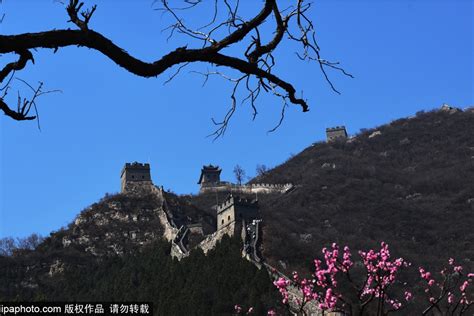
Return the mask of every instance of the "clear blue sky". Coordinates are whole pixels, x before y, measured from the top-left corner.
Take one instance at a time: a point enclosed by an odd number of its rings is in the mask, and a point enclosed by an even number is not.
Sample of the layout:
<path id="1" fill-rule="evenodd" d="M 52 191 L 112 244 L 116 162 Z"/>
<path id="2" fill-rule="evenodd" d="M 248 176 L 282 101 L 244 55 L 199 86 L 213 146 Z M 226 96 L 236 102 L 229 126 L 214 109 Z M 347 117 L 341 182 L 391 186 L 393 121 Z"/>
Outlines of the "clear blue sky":
<path id="1" fill-rule="evenodd" d="M 440 106 L 443 102 L 463 108 L 473 104 L 473 1 L 439 1 L 417 0 L 382 1 L 315 1 L 311 16 L 317 29 L 323 56 L 340 62 L 356 78 L 350 79 L 333 72 L 331 76 L 342 96 L 331 92 L 316 65 L 301 62 L 294 56 L 294 46 L 278 48 L 276 54 L 279 59 L 275 72 L 294 84 L 310 102 L 310 112 L 304 114 L 297 106 L 290 106 L 283 124 L 275 133 L 266 134 L 278 121 L 281 104 L 277 98 L 265 96 L 258 101 L 260 115 L 252 122 L 249 105 L 240 107 L 231 122 L 225 137 L 214 142 L 205 136 L 215 130 L 210 118 L 221 118 L 228 108 L 231 85 L 215 77 L 202 89 L 202 78 L 189 70 L 207 70 L 207 65 L 190 66 L 169 84 L 163 85 L 169 74 L 149 79 L 139 78 L 123 70 L 97 52 L 75 47 L 60 49 L 55 55 L 50 49 L 34 52 L 36 63 L 17 73 L 17 77 L 32 83 L 43 81 L 48 89 L 61 89 L 62 93 L 46 95 L 39 100 L 41 131 L 36 127 L 36 122 L 16 122 L 2 115 L 0 119 L 0 238 L 7 236 L 21 237 L 35 232 L 45 235 L 66 225 L 83 209 L 108 193 L 118 192 L 120 187 L 119 173 L 124 163 L 134 161 L 151 162 L 153 182 L 178 193 L 197 193 L 200 168 L 204 164 L 212 163 L 222 166 L 222 179 L 233 180 L 232 167 L 238 163 L 253 177 L 256 164 L 278 165 L 314 142 L 323 140 L 326 126 L 346 125 L 349 133 L 354 134 L 362 128 L 374 127 L 395 119 Z M 166 42 L 167 32 L 160 32 L 169 22 L 161 13 L 151 9 L 151 0 L 123 1 L 86 1 L 86 5 L 97 3 L 98 7 L 90 25 L 136 56 L 151 61 L 188 41 L 184 38 Z M 6 14 L 0 29 L 1 34 L 14 34 L 70 27 L 63 5 L 51 0 L 33 1 L 4 0 L 0 6 L 0 15 Z M 247 13 L 256 12 L 263 1 L 244 0 L 244 8 Z M 13 102 L 17 90 L 27 94 L 27 89 L 16 79 L 9 101 Z M 206 12 L 189 13 L 189 20 L 201 18 Z M 1 66 L 15 56 L 1 56 Z M 190 41 L 188 47 L 199 45 Z"/>

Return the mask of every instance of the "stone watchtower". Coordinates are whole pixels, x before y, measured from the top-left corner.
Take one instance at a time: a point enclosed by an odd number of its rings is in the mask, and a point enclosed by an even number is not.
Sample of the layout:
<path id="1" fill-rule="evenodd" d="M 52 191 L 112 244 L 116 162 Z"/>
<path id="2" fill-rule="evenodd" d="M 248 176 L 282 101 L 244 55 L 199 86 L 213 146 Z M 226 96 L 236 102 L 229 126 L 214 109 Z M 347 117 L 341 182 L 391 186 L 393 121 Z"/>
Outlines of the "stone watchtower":
<path id="1" fill-rule="evenodd" d="M 134 162 L 132 163 L 126 163 L 121 172 L 121 191 L 122 193 L 126 191 L 126 185 L 129 183 L 147 183 L 151 184 L 150 165 L 147 163 L 141 164 L 143 163 Z"/>
<path id="2" fill-rule="evenodd" d="M 198 183 L 201 185 L 201 189 L 203 187 L 209 186 L 216 185 L 220 183 L 220 174 L 222 170 L 217 166 L 214 166 L 210 164 L 210 165 L 202 167 L 201 174 Z"/>
<path id="3" fill-rule="evenodd" d="M 327 142 L 331 142 L 339 140 L 343 140 L 347 139 L 347 134 L 345 126 L 335 126 L 337 127 L 330 128 L 326 128 L 326 130 Z"/>
<path id="4" fill-rule="evenodd" d="M 228 234 L 231 236 L 241 232 L 243 222 L 248 223 L 254 219 L 258 219 L 258 212 L 259 208 L 258 201 L 256 200 L 245 199 L 229 195 L 227 199 L 221 204 L 217 208 L 217 229 L 218 231 L 225 228 L 229 228 Z"/>

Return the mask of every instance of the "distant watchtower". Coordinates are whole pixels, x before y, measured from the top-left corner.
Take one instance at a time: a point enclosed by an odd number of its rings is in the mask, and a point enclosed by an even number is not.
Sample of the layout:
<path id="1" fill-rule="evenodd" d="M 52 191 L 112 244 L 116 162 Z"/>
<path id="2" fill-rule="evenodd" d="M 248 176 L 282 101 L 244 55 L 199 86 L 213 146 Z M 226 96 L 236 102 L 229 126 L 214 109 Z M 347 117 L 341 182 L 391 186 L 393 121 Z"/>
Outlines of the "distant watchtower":
<path id="1" fill-rule="evenodd" d="M 234 224 L 235 227 L 232 233 L 233 234 L 240 232 L 242 228 L 242 221 L 249 223 L 254 219 L 258 219 L 258 212 L 259 208 L 258 201 L 254 200 L 240 198 L 230 195 L 222 204 L 218 205 L 217 210 L 217 230 L 224 228 L 229 225 Z"/>
<path id="2" fill-rule="evenodd" d="M 345 126 L 335 126 L 337 127 L 330 128 L 326 128 L 326 130 L 327 142 L 331 142 L 339 140 L 343 140 L 347 139 L 347 134 Z"/>
<path id="3" fill-rule="evenodd" d="M 203 166 L 202 168 L 200 177 L 198 182 L 201 186 L 202 187 L 216 185 L 220 183 L 220 174 L 222 170 L 217 166 L 209 165 L 207 166 Z"/>
<path id="4" fill-rule="evenodd" d="M 125 193 L 126 184 L 132 182 L 146 182 L 151 183 L 150 169 L 150 165 L 147 163 L 144 164 L 136 162 L 131 163 L 126 163 L 121 172 L 121 191 Z"/>

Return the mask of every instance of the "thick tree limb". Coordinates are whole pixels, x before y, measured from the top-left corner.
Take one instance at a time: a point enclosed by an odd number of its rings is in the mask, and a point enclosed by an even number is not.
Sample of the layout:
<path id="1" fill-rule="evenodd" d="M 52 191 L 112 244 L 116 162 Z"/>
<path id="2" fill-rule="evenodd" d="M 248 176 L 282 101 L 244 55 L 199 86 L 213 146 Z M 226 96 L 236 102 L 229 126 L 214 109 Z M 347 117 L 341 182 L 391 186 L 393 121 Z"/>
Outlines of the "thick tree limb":
<path id="1" fill-rule="evenodd" d="M 213 45 L 213 48 L 219 50 L 234 43 L 241 41 L 246 35 L 262 23 L 271 13 L 276 0 L 266 0 L 263 8 L 258 15 L 254 17 L 251 21 L 243 23 L 243 26 L 238 29 L 225 38 Z"/>
<path id="2" fill-rule="evenodd" d="M 36 116 L 28 116 L 21 112 L 18 112 L 10 109 L 7 104 L 2 100 L 4 99 L 0 99 L 0 108 L 4 113 L 6 115 L 14 119 L 15 120 L 21 121 L 22 120 L 32 120 L 36 119 Z"/>
<path id="3" fill-rule="evenodd" d="M 33 57 L 29 50 L 23 49 L 14 52 L 19 55 L 19 59 L 15 62 L 8 63 L 0 72 L 0 83 L 11 73 L 13 74 L 15 71 L 23 69 L 26 65 L 29 59 L 30 60 L 34 61 Z M 0 108 L 4 113 L 6 115 L 16 120 L 33 120 L 38 116 L 28 116 L 29 109 L 22 107 L 18 106 L 17 111 L 11 110 L 8 106 L 4 101 L 4 97 L 6 96 L 8 89 L 8 84 L 2 89 L 5 89 L 5 92 L 1 98 L 0 96 Z"/>
<path id="4" fill-rule="evenodd" d="M 253 52 L 249 53 L 247 56 L 250 62 L 255 62 L 263 55 L 269 53 L 274 49 L 275 49 L 282 39 L 287 26 L 288 20 L 292 17 L 289 15 L 283 20 L 281 16 L 280 12 L 277 6 L 276 2 L 274 2 L 272 10 L 273 10 L 277 26 L 275 35 L 273 39 L 266 45 L 261 46 L 260 41 L 256 42 L 256 46 Z"/>
<path id="5" fill-rule="evenodd" d="M 28 60 L 32 60 L 33 63 L 34 61 L 32 54 L 27 50 L 25 48 L 24 50 L 16 51 L 14 52 L 19 55 L 19 57 L 18 61 L 9 63 L 1 70 L 0 71 L 0 82 L 1 82 L 13 71 L 19 70 L 23 69 L 28 61 Z"/>
<path id="6" fill-rule="evenodd" d="M 45 32 L 33 33 L 28 33 L 16 35 L 0 35 L 0 53 L 8 53 L 17 50 L 27 50 L 33 48 L 57 48 L 77 45 L 86 47 L 97 50 L 133 74 L 144 77 L 151 77 L 159 75 L 168 69 L 181 63 L 192 62 L 207 62 L 236 69 L 244 73 L 252 74 L 265 79 L 285 90 L 288 94 L 289 99 L 292 103 L 300 105 L 304 111 L 308 111 L 308 105 L 304 100 L 296 98 L 296 90 L 291 84 L 283 80 L 278 77 L 259 68 L 256 64 L 248 62 L 238 58 L 228 56 L 218 53 L 219 47 L 207 47 L 200 49 L 188 49 L 184 47 L 179 48 L 154 62 L 148 63 L 138 59 L 130 55 L 124 50 L 102 35 L 92 30 L 54 30 Z"/>

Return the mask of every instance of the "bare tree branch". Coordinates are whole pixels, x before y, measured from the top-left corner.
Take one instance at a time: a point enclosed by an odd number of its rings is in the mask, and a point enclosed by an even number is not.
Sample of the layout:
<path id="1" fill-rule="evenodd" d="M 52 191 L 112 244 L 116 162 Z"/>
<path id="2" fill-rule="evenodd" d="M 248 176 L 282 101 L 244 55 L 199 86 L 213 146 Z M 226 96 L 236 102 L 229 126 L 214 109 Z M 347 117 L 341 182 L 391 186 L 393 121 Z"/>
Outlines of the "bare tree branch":
<path id="1" fill-rule="evenodd" d="M 307 13 L 311 6 L 303 0 L 295 0 L 297 5 L 280 11 L 276 0 L 265 0 L 260 10 L 254 16 L 247 20 L 239 16 L 239 0 L 221 0 L 223 4 L 219 5 L 219 0 L 212 1 L 212 15 L 209 22 L 195 29 L 185 23 L 181 14 L 203 3 L 203 0 L 184 0 L 185 5 L 180 7 L 171 7 L 168 0 L 153 1 L 153 5 L 161 3 L 160 11 L 171 16 L 174 22 L 165 29 L 170 30 L 170 36 L 180 34 L 202 42 L 202 47 L 196 48 L 180 47 L 151 62 L 141 60 L 133 56 L 106 37 L 90 28 L 89 23 L 97 7 L 93 6 L 89 9 L 83 10 L 84 3 L 77 0 L 69 0 L 66 9 L 70 22 L 77 26 L 77 30 L 68 29 L 10 35 L 0 35 L 0 54 L 14 53 L 19 56 L 18 61 L 7 64 L 0 71 L 0 83 L 10 75 L 26 67 L 28 60 L 34 61 L 31 51 L 42 48 L 57 50 L 64 47 L 73 46 L 84 47 L 98 51 L 121 67 L 133 74 L 143 77 L 156 77 L 174 66 L 178 66 L 176 72 L 167 80 L 165 84 L 178 75 L 181 69 L 191 63 L 201 62 L 237 70 L 242 74 L 234 84 L 231 96 L 232 105 L 223 120 L 215 123 L 219 125 L 218 136 L 223 134 L 231 117 L 235 110 L 237 99 L 236 94 L 241 82 L 245 80 L 246 97 L 242 98 L 242 103 L 249 102 L 253 112 L 253 120 L 257 114 L 256 100 L 262 91 L 269 92 L 282 99 L 284 104 L 280 121 L 277 127 L 281 125 L 288 102 L 300 106 L 303 112 L 310 110 L 306 100 L 296 94 L 296 90 L 292 84 L 272 72 L 277 62 L 272 52 L 282 43 L 285 33 L 290 40 L 298 42 L 304 50 L 297 55 L 300 59 L 317 62 L 321 71 L 333 90 L 339 93 L 330 80 L 326 69 L 336 70 L 347 76 L 352 77 L 336 62 L 331 62 L 321 58 L 320 49 L 316 41 L 314 26 Z M 16 120 L 30 120 L 36 118 L 27 114 L 32 107 L 36 108 L 36 103 L 21 104 L 15 112 L 6 103 L 3 96 L 0 100 L 0 109 L 8 116 Z M 274 24 L 274 33 L 270 41 L 263 43 L 260 28 L 265 24 Z M 229 55 L 222 52 L 225 48 L 230 46 L 243 47 L 241 55 Z M 222 30 L 226 26 L 229 34 L 222 36 Z M 222 19 L 222 10 L 228 14 Z"/>
<path id="2" fill-rule="evenodd" d="M 79 13 L 84 3 L 83 2 L 79 2 L 79 0 L 71 0 L 69 4 L 66 8 L 68 14 L 70 18 L 69 22 L 71 22 L 78 26 L 81 30 L 85 31 L 88 30 L 88 23 L 90 19 L 95 11 L 97 7 L 96 5 L 92 6 L 91 10 L 88 9 L 81 12 L 82 20 L 78 17 L 78 13 Z"/>
<path id="3" fill-rule="evenodd" d="M 168 83 L 174 79 L 180 72 L 182 69 L 188 65 L 189 65 L 189 61 L 188 63 L 184 63 L 183 65 L 179 66 L 177 70 L 176 70 L 174 74 L 173 74 L 163 83 L 164 85 Z"/>
<path id="4" fill-rule="evenodd" d="M 207 82 L 209 77 L 213 75 L 217 75 L 234 84 L 230 98 L 231 98 L 231 106 L 224 117 L 221 121 L 217 121 L 213 118 L 211 119 L 214 124 L 219 127 L 211 134 L 207 136 L 209 137 L 213 136 L 215 141 L 219 137 L 224 135 L 227 128 L 230 120 L 235 112 L 236 108 L 237 100 L 236 96 L 237 90 L 240 84 L 244 79 L 248 79 L 249 75 L 245 75 L 237 79 L 231 78 L 219 72 L 210 72 L 204 73 L 193 71 L 193 72 L 204 76 L 205 78 L 203 83 L 203 87 Z"/>

